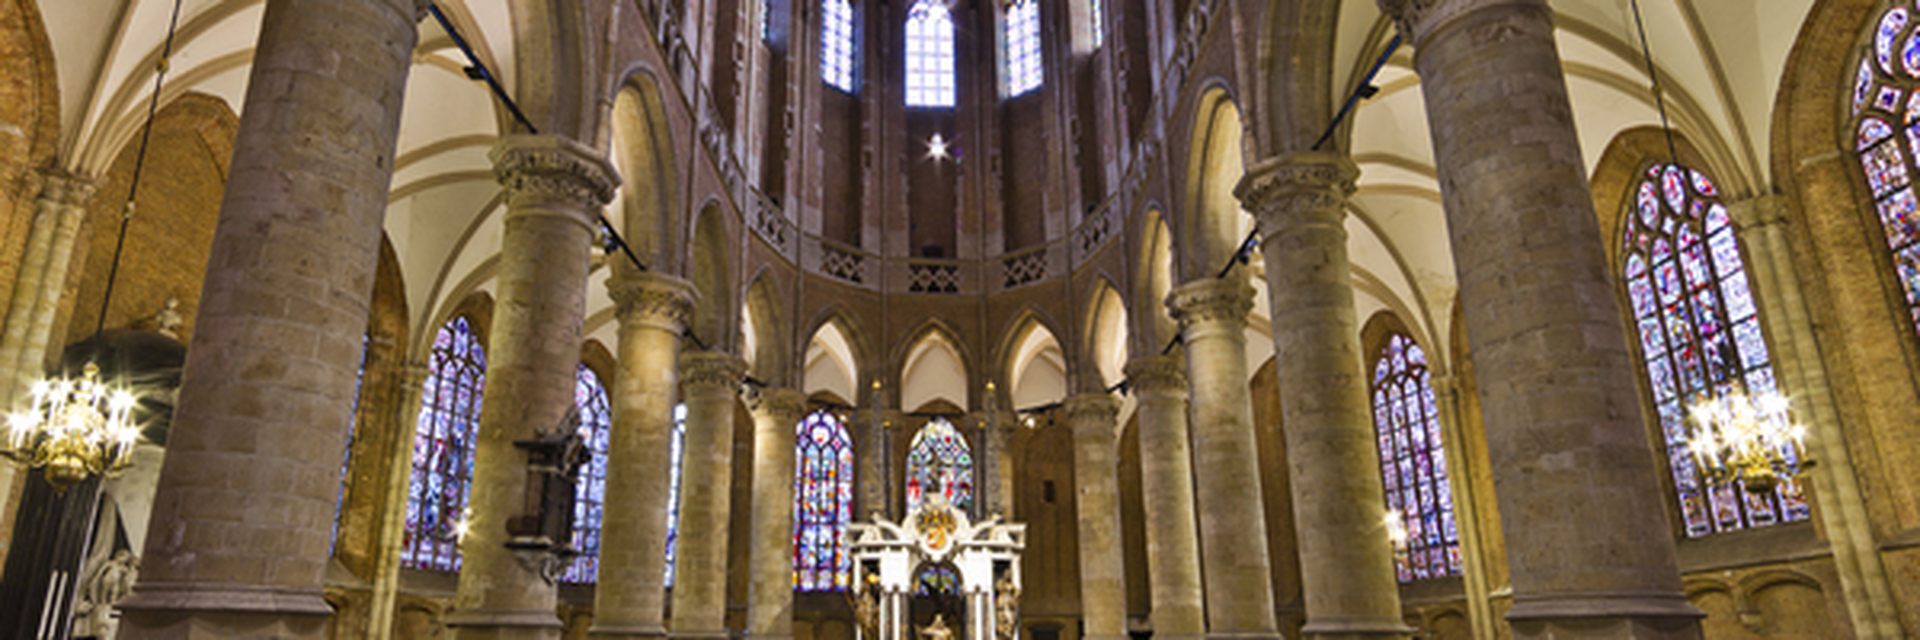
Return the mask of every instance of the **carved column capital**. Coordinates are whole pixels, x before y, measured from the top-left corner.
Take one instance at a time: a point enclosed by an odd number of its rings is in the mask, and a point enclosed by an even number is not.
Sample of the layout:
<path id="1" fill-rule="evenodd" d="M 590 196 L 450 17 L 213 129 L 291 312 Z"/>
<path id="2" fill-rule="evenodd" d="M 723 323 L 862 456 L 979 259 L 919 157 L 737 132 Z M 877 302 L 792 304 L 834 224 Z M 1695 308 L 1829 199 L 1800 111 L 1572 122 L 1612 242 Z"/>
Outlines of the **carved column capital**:
<path id="1" fill-rule="evenodd" d="M 1273 238 L 1301 225 L 1320 224 L 1339 227 L 1344 219 L 1347 199 L 1356 191 L 1355 181 L 1360 173 L 1357 167 L 1345 154 L 1308 151 L 1269 158 L 1249 168 L 1235 189 L 1235 195 L 1247 210 L 1255 215 L 1263 238 Z"/>
<path id="2" fill-rule="evenodd" d="M 759 390 L 748 408 L 757 416 L 767 417 L 779 425 L 783 425 L 791 432 L 792 426 L 796 424 L 807 414 L 807 396 L 802 392 L 791 388 L 775 387 L 767 387 Z"/>
<path id="3" fill-rule="evenodd" d="M 596 210 L 611 201 L 619 184 L 618 172 L 606 158 L 593 148 L 563 137 L 546 135 L 510 135 L 502 138 L 490 154 L 496 179 L 507 193 L 510 209 L 542 211 L 557 207 L 567 212 Z M 593 222 L 590 215 L 579 220 L 591 227 Z"/>
<path id="4" fill-rule="evenodd" d="M 411 360 L 398 364 L 394 369 L 402 389 L 421 387 L 433 371 L 429 363 L 415 360 Z"/>
<path id="5" fill-rule="evenodd" d="M 1137 394 L 1174 394 L 1184 397 L 1188 389 L 1185 360 L 1175 355 L 1155 355 L 1134 358 L 1125 365 L 1124 374 Z"/>
<path id="6" fill-rule="evenodd" d="M 1218 322 L 1243 323 L 1252 306 L 1255 292 L 1251 286 L 1237 279 L 1223 278 L 1204 278 L 1177 287 L 1169 294 L 1166 304 L 1172 316 L 1184 330 L 1198 325 Z"/>
<path id="7" fill-rule="evenodd" d="M 73 208 L 82 208 L 89 202 L 98 190 L 99 183 L 93 179 L 68 173 L 57 169 L 42 169 L 33 174 L 36 201 Z"/>
<path id="8" fill-rule="evenodd" d="M 1529 5 L 1546 10 L 1546 0 L 1375 0 L 1381 11 L 1395 23 L 1399 32 L 1407 42 L 1417 47 L 1440 28 L 1452 19 L 1473 11 L 1498 5 Z"/>
<path id="9" fill-rule="evenodd" d="M 1790 211 L 1791 203 L 1789 198 L 1781 194 L 1769 194 L 1737 202 L 1725 202 L 1729 216 L 1736 225 L 1736 230 L 1743 235 L 1747 232 L 1774 226 L 1784 224 Z"/>
<path id="10" fill-rule="evenodd" d="M 679 377 L 687 397 L 718 395 L 731 395 L 736 393 L 745 371 L 744 363 L 731 355 L 715 351 L 689 351 L 681 354 L 678 361 Z"/>
<path id="11" fill-rule="evenodd" d="M 692 283 L 677 277 L 651 272 L 636 272 L 630 269 L 616 268 L 607 282 L 608 293 L 616 305 L 618 321 L 623 325 L 630 324 L 654 328 L 677 335 L 684 329 L 700 296 Z"/>
<path id="12" fill-rule="evenodd" d="M 1064 400 L 1062 408 L 1067 417 L 1068 424 L 1078 437 L 1096 436 L 1111 440 L 1114 436 L 1114 428 L 1119 408 L 1118 402 L 1110 395 L 1103 393 L 1089 393 L 1070 396 Z"/>

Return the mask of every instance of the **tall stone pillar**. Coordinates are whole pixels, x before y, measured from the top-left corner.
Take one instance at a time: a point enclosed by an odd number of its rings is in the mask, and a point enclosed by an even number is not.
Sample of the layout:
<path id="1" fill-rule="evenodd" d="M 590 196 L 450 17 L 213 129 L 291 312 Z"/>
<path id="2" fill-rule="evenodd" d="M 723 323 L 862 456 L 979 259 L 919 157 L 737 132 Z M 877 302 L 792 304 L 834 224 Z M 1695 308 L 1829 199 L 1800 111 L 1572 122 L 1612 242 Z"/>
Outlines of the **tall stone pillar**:
<path id="1" fill-rule="evenodd" d="M 383 498 L 377 544 L 374 554 L 374 573 L 367 635 L 374 639 L 391 639 L 400 572 L 400 566 L 413 461 L 412 455 L 423 398 L 424 382 L 432 372 L 427 362 L 409 361 L 399 366 L 397 379 L 398 389 L 395 411 L 390 417 L 392 439 L 388 444 L 387 494 Z"/>
<path id="2" fill-rule="evenodd" d="M 1118 640 L 1126 638 L 1126 596 L 1124 584 L 1124 556 L 1121 544 L 1116 420 L 1119 404 L 1105 393 L 1089 393 L 1067 397 L 1063 407 L 1074 438 L 1074 468 L 1077 497 L 1082 636 L 1088 640 Z"/>
<path id="3" fill-rule="evenodd" d="M 1466 454 L 1468 447 L 1456 445 L 1447 449 L 1446 470 L 1451 492 L 1462 560 L 1462 576 L 1470 627 L 1475 638 L 1493 638 L 1497 633 L 1492 611 L 1487 555 L 1488 545 L 1481 529 L 1481 514 L 1486 507 L 1486 496 L 1475 488 L 1473 466 Z M 1443 441 L 1447 443 L 1468 443 L 1460 402 L 1458 377 L 1451 375 L 1438 375 L 1431 378 L 1430 385 L 1435 394 Z M 1455 363 L 1456 368 L 1465 363 Z"/>
<path id="4" fill-rule="evenodd" d="M 590 635 L 597 637 L 654 638 L 664 637 L 666 533 L 671 488 L 673 412 L 679 390 L 677 368 L 681 334 L 698 298 L 691 282 L 668 275 L 637 271 L 617 265 L 606 286 L 617 307 L 619 371 L 610 397 L 613 423 L 610 431 L 599 565 Z"/>
<path id="5" fill-rule="evenodd" d="M 1134 358 L 1124 370 L 1137 400 L 1140 457 L 1153 634 L 1158 640 L 1199 640 L 1206 632 L 1195 512 L 1187 406 L 1188 386 L 1183 364 L 1177 356 L 1163 355 Z"/>
<path id="6" fill-rule="evenodd" d="M 684 441 L 679 525 L 672 604 L 671 637 L 706 640 L 723 640 L 729 635 L 725 626 L 727 571 L 735 400 L 745 367 L 737 358 L 718 351 L 683 352 L 680 362 L 683 396 L 687 409 Z"/>
<path id="7" fill-rule="evenodd" d="M 1010 521 L 1018 516 L 1013 512 L 1016 501 L 1013 496 L 1014 470 L 1010 452 L 1017 423 L 1014 411 L 1004 403 L 993 382 L 986 383 L 985 403 L 988 409 L 976 416 L 983 429 L 985 476 L 979 486 L 984 487 L 981 513 L 985 515 L 999 515 Z"/>
<path id="8" fill-rule="evenodd" d="M 26 400 L 24 391 L 43 374 L 51 328 L 66 281 L 79 231 L 85 219 L 86 207 L 98 187 L 92 180 L 43 170 L 38 176 L 39 192 L 34 201 L 35 214 L 7 311 L 4 333 L 0 333 L 0 367 L 5 367 L 5 400 Z M 91 300 L 80 304 L 95 304 Z"/>
<path id="9" fill-rule="evenodd" d="M 785 388 L 769 388 L 761 390 L 753 408 L 755 422 L 751 526 L 750 577 L 746 633 L 751 638 L 790 640 L 792 636 L 794 573 L 795 465 L 796 429 L 806 410 L 806 396 L 799 391 Z"/>
<path id="10" fill-rule="evenodd" d="M 1284 433 L 1290 474 L 1306 614 L 1304 637 L 1403 637 L 1413 631 L 1403 623 L 1390 541 L 1385 526 L 1387 512 L 1369 398 L 1368 377 L 1363 373 L 1345 226 L 1346 202 L 1359 171 L 1345 156 L 1319 152 L 1301 152 L 1268 160 L 1249 169 L 1235 193 L 1257 215 L 1265 259 Z"/>
<path id="11" fill-rule="evenodd" d="M 1245 320 L 1252 305 L 1253 289 L 1235 277 L 1197 280 L 1174 288 L 1166 304 L 1181 326 L 1188 359 L 1195 472 L 1208 622 L 1208 637 L 1241 639 L 1278 638 L 1261 482 L 1246 363 Z"/>
<path id="12" fill-rule="evenodd" d="M 1753 288 L 1767 328 L 1782 389 L 1794 400 L 1796 412 L 1810 427 L 1806 455 L 1819 462 L 1803 472 L 1817 498 L 1817 513 L 1830 542 L 1853 628 L 1860 638 L 1903 638 L 1897 608 L 1873 532 L 1859 483 L 1801 287 L 1795 272 L 1784 229 L 1790 205 L 1787 196 L 1774 194 L 1727 205 L 1742 245 L 1746 250 Z"/>
<path id="13" fill-rule="evenodd" d="M 1378 0 L 1416 47 L 1415 60 L 1425 98 L 1468 334 L 1472 344 L 1500 513 L 1505 521 L 1514 603 L 1507 616 L 1516 638 L 1699 637 L 1701 612 L 1686 601 L 1659 481 L 1665 471 L 1655 466 L 1622 322 L 1590 195 L 1546 0 Z"/>
<path id="14" fill-rule="evenodd" d="M 502 638 L 557 638 L 562 625 L 555 612 L 556 593 L 543 552 L 510 549 L 509 520 L 531 512 L 527 502 L 529 474 L 527 454 L 513 444 L 559 428 L 573 404 L 584 312 L 589 256 L 598 209 L 611 199 L 618 177 L 613 167 L 594 149 L 557 136 L 514 135 L 504 138 L 490 155 L 507 198 L 495 311 L 489 338 L 485 397 L 478 423 L 470 494 L 471 526 L 462 543 L 463 558 L 454 610 L 446 622 L 459 640 Z"/>
<path id="15" fill-rule="evenodd" d="M 423 2 L 416 0 L 277 0 L 267 3 L 203 290 L 150 522 L 139 582 L 123 609 L 122 638 L 322 637 L 331 611 L 321 596 L 340 475 L 339 458 L 314 452 L 342 452 L 351 422 L 352 396 L 367 321 L 401 107 Z"/>

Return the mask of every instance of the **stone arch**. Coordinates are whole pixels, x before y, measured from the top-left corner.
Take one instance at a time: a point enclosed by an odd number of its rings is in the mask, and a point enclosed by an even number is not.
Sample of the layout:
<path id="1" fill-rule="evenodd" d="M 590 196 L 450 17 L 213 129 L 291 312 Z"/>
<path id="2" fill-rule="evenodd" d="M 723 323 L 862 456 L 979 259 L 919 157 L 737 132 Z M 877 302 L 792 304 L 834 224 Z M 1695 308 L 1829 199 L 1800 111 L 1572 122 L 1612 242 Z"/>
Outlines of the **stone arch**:
<path id="1" fill-rule="evenodd" d="M 1259 157 L 1269 157 L 1288 152 L 1308 149 L 1331 119 L 1331 105 L 1335 104 L 1331 73 L 1299 73 L 1299 69 L 1334 69 L 1334 34 L 1341 3 L 1337 0 L 1299 0 L 1294 2 L 1266 3 L 1266 14 L 1260 24 L 1252 58 L 1242 54 L 1240 64 L 1251 72 L 1242 75 L 1250 78 L 1248 111 L 1255 115 L 1255 122 L 1248 129 Z M 1263 65 L 1283 63 L 1285 71 L 1268 73 Z"/>
<path id="2" fill-rule="evenodd" d="M 959 333 L 939 318 L 927 318 L 895 351 L 892 370 L 899 372 L 900 379 L 897 385 L 899 407 L 908 410 L 937 398 L 943 398 L 963 409 L 971 407 L 974 395 L 972 386 L 979 370 L 974 357 L 966 342 L 959 338 Z"/>
<path id="3" fill-rule="evenodd" d="M 1107 278 L 1099 276 L 1086 304 L 1084 342 L 1081 351 L 1085 356 L 1082 364 L 1091 380 L 1103 388 L 1116 384 L 1126 377 L 1123 370 L 1132 355 L 1130 351 L 1132 329 L 1128 317 L 1128 307 L 1118 288 Z"/>
<path id="4" fill-rule="evenodd" d="M 391 240 L 383 234 L 376 267 L 359 388 L 348 445 L 346 474 L 340 500 L 334 555 L 353 574 L 367 578 L 375 574 L 380 522 L 390 493 L 391 466 L 398 464 L 391 447 L 396 430 L 413 427 L 388 418 L 396 413 L 407 390 L 402 388 L 410 335 L 405 283 Z"/>
<path id="5" fill-rule="evenodd" d="M 1592 173 L 1591 186 L 1597 216 L 1610 266 L 1617 266 L 1620 260 L 1621 238 L 1624 227 L 1623 213 L 1634 197 L 1632 192 L 1648 166 L 1656 162 L 1675 162 L 1701 171 L 1718 181 L 1719 174 L 1685 135 L 1675 132 L 1672 136 L 1678 158 L 1668 151 L 1666 134 L 1661 128 L 1644 126 L 1623 131 L 1608 143 Z"/>
<path id="6" fill-rule="evenodd" d="M 1139 328 L 1132 337 L 1135 342 L 1133 347 L 1139 354 L 1155 353 L 1178 334 L 1178 328 L 1164 304 L 1176 281 L 1176 246 L 1171 229 L 1160 207 L 1150 204 L 1140 223 L 1136 256 L 1132 313 L 1134 327 Z"/>
<path id="7" fill-rule="evenodd" d="M 49 40 L 36 2 L 32 0 L 9 0 L 10 9 L 0 12 L 0 45 L 13 54 L 0 61 L 0 86 L 21 89 L 17 93 L 10 91 L 5 101 L 0 101 L 0 128 L 14 135 L 0 136 L 0 184 L 15 185 L 36 169 L 52 165 L 60 128 L 58 79 Z M 8 189 L 6 197 L 0 197 L 0 296 L 9 299 L 34 214 L 33 189 Z"/>
<path id="8" fill-rule="evenodd" d="M 483 345 L 490 345 L 490 332 L 495 300 L 490 294 L 484 291 L 474 291 L 461 298 L 459 302 L 449 306 L 440 315 L 430 319 L 428 324 L 416 333 L 427 338 L 410 345 L 410 358 L 416 361 L 425 362 L 431 350 L 432 337 L 447 323 L 456 318 L 463 317 L 467 318 L 477 340 Z"/>
<path id="9" fill-rule="evenodd" d="M 1362 373 L 1371 379 L 1373 368 L 1378 359 L 1377 355 L 1386 345 L 1388 339 L 1395 334 L 1405 335 L 1418 342 L 1416 334 L 1408 330 L 1406 323 L 1396 314 L 1386 309 L 1373 314 L 1362 326 L 1360 342 L 1363 368 Z M 1430 353 L 1434 351 L 1431 345 L 1421 344 L 1422 348 Z M 1435 359 L 1429 355 L 1430 360 Z"/>
<path id="10" fill-rule="evenodd" d="M 1025 310 L 1013 321 L 1000 348 L 999 374 L 1004 376 L 1007 391 L 1016 410 L 1060 402 L 1077 390 L 1074 381 L 1080 372 L 1060 339 L 1060 333 L 1044 316 L 1032 310 Z"/>
<path id="11" fill-rule="evenodd" d="M 624 237 L 641 262 L 650 268 L 674 273 L 672 246 L 677 246 L 677 227 L 671 223 L 679 209 L 677 192 L 679 165 L 658 83 L 652 75 L 641 71 L 632 73 L 616 94 L 611 121 L 613 156 L 623 181 L 616 205 Z"/>
<path id="12" fill-rule="evenodd" d="M 811 395 L 828 390 L 836 397 L 849 404 L 859 401 L 861 381 L 875 377 L 867 366 L 868 360 L 864 341 L 867 335 L 844 309 L 829 308 L 813 323 L 800 365 L 800 383 L 802 391 Z"/>
<path id="13" fill-rule="evenodd" d="M 1205 89 L 1198 101 L 1190 141 L 1180 226 L 1183 230 L 1180 273 L 1186 280 L 1213 275 L 1235 251 L 1254 225 L 1252 218 L 1242 212 L 1233 190 L 1244 173 L 1245 160 L 1241 114 L 1235 101 L 1225 88 L 1217 85 Z"/>
<path id="14" fill-rule="evenodd" d="M 743 301 L 740 351 L 749 364 L 749 372 L 754 378 L 776 385 L 785 385 L 793 373 L 791 363 L 791 350 L 787 345 L 791 333 L 780 293 L 783 289 L 774 272 L 764 268 L 746 289 Z"/>
<path id="15" fill-rule="evenodd" d="M 600 85 L 590 80 L 600 76 L 596 44 L 608 41 L 607 29 L 616 29 L 618 23 L 605 14 L 612 6 L 606 3 L 583 3 L 566 0 L 508 0 L 508 6 L 513 26 L 514 97 L 518 106 L 542 134 L 560 136 L 588 144 L 596 139 Z M 507 130 L 519 130 L 517 124 Z"/>
<path id="16" fill-rule="evenodd" d="M 717 202 L 709 202 L 701 211 L 694 221 L 688 268 L 689 278 L 701 295 L 687 326 L 699 339 L 712 348 L 728 350 L 735 339 L 737 319 L 730 230 Z"/>

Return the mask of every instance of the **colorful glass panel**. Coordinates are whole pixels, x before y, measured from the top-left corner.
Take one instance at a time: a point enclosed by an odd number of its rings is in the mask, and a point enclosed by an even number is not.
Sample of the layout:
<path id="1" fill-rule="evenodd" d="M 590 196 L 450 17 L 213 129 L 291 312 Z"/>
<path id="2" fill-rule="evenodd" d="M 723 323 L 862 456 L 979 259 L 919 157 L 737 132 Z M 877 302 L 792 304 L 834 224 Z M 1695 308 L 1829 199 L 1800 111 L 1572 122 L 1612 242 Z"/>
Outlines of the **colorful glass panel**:
<path id="1" fill-rule="evenodd" d="M 1641 351 L 1675 483 L 1687 535 L 1693 537 L 1805 519 L 1808 515 L 1798 485 L 1785 485 L 1769 495 L 1747 495 L 1742 487 L 1708 489 L 1701 483 L 1687 445 L 1686 406 L 1703 397 L 1733 389 L 1756 393 L 1766 391 L 1751 384 L 1756 374 L 1771 380 L 1770 363 L 1735 235 L 1710 179 L 1696 171 L 1683 187 L 1692 192 L 1665 199 L 1657 220 L 1649 222 L 1644 215 L 1625 216 L 1627 238 L 1655 237 L 1654 246 L 1675 246 L 1674 252 L 1648 251 L 1634 239 L 1624 243 L 1623 281 L 1640 336 Z M 1672 176 L 1686 169 L 1669 165 L 1662 175 Z M 1694 205 L 1684 210 L 1674 204 L 1689 201 Z"/>
<path id="2" fill-rule="evenodd" d="M 844 591 L 851 585 L 851 561 L 847 529 L 850 522 L 853 490 L 853 449 L 850 435 L 841 418 L 828 411 L 818 411 L 805 418 L 796 428 L 795 524 L 794 529 L 794 588 L 805 592 Z"/>
<path id="3" fill-rule="evenodd" d="M 1096 49 L 1103 46 L 1105 33 L 1104 0 L 1088 0 L 1088 7 L 1090 46 Z"/>
<path id="4" fill-rule="evenodd" d="M 684 442 L 686 430 L 686 406 L 678 403 L 673 410 L 673 430 L 670 437 L 669 454 L 671 463 L 669 491 L 670 496 L 666 536 L 664 585 L 670 587 L 674 584 L 678 526 L 680 510 L 684 452 Z"/>
<path id="5" fill-rule="evenodd" d="M 935 417 L 914 436 L 907 458 L 907 507 L 910 512 L 920 505 L 927 491 L 938 492 L 950 504 L 964 511 L 970 511 L 973 467 L 968 442 L 946 419 Z"/>
<path id="6" fill-rule="evenodd" d="M 823 80 L 829 85 L 849 93 L 855 91 L 855 38 L 853 9 L 848 0 L 822 0 L 822 17 L 821 72 Z"/>
<path id="7" fill-rule="evenodd" d="M 1905 8 L 1895 7 L 1884 14 L 1876 31 L 1874 52 L 1875 58 L 1881 70 L 1890 75 L 1895 73 L 1892 60 L 1895 43 L 1907 25 L 1908 13 Z"/>
<path id="8" fill-rule="evenodd" d="M 1908 94 L 1904 110 L 1885 109 L 1886 113 L 1899 115 L 1904 136 L 1894 136 L 1895 125 L 1876 113 L 1858 118 L 1856 142 L 1858 159 L 1882 229 L 1894 273 L 1904 295 L 1908 320 L 1920 331 L 1920 241 L 1920 212 L 1912 184 L 1916 170 L 1914 150 L 1920 147 L 1920 91 L 1914 91 L 1920 74 L 1920 28 L 1916 28 L 1909 9 L 1897 5 L 1882 14 L 1877 24 L 1873 52 L 1862 56 L 1860 77 L 1855 80 L 1857 100 L 1869 95 L 1877 108 L 1885 91 Z M 1899 69 L 1885 64 L 1874 65 L 1895 42 L 1905 43 L 1899 53 Z M 1871 85 L 1877 89 L 1862 89 L 1861 84 Z"/>
<path id="9" fill-rule="evenodd" d="M 1004 56 L 1006 67 L 1006 96 L 1011 97 L 1022 95 L 1040 86 L 1042 82 L 1042 66 L 1040 50 L 1039 3 L 1035 0 L 1016 0 L 1007 7 L 1005 15 Z"/>
<path id="10" fill-rule="evenodd" d="M 596 581 L 606 482 L 608 443 L 611 426 L 611 417 L 607 392 L 595 373 L 583 363 L 577 367 L 574 406 L 579 418 L 579 432 L 592 456 L 580 470 L 577 482 L 574 509 L 573 547 L 579 554 L 564 570 L 560 578 L 565 583 L 590 583 Z"/>
<path id="11" fill-rule="evenodd" d="M 1407 535 L 1404 549 L 1396 554 L 1396 574 L 1400 582 L 1460 575 L 1459 541 L 1438 414 L 1424 352 L 1410 337 L 1395 333 L 1375 357 L 1372 385 L 1373 409 L 1387 505 L 1398 513 Z"/>
<path id="12" fill-rule="evenodd" d="M 954 27 L 946 3 L 933 0 L 919 0 L 909 11 L 906 27 L 905 42 L 907 105 L 921 107 L 952 107 L 955 103 L 955 78 Z"/>
<path id="13" fill-rule="evenodd" d="M 459 535 L 464 525 L 472 471 L 473 455 L 486 367 L 484 348 L 465 317 L 453 319 L 438 332 L 429 354 L 429 373 L 423 385 L 421 407 L 416 426 L 400 562 L 403 567 L 441 571 L 456 571 L 460 568 Z"/>

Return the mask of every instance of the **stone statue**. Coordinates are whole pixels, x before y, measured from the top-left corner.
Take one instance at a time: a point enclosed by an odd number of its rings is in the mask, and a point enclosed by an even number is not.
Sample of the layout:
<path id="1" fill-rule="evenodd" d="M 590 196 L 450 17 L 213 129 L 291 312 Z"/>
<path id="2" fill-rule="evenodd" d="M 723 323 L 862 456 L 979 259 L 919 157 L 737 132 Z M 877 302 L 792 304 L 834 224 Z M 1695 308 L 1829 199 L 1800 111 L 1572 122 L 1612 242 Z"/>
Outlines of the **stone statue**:
<path id="1" fill-rule="evenodd" d="M 995 584 L 995 628 L 997 637 L 1001 640 L 1015 640 L 1019 637 L 1018 604 L 1020 589 L 1008 577 L 1002 577 Z"/>
<path id="2" fill-rule="evenodd" d="M 185 322 L 178 309 L 180 302 L 176 296 L 170 296 L 166 301 L 163 309 L 156 313 L 152 320 L 156 328 L 156 332 L 176 340 L 181 339 L 176 330 Z"/>
<path id="3" fill-rule="evenodd" d="M 878 584 L 878 577 L 872 574 L 865 574 L 865 587 L 850 594 L 855 622 L 861 630 L 864 637 L 870 640 L 881 637 L 879 628 L 880 608 L 880 588 Z"/>
<path id="4" fill-rule="evenodd" d="M 116 635 L 118 622 L 114 606 L 130 594 L 138 574 L 137 560 L 128 549 L 121 549 L 94 571 L 83 585 L 80 602 L 75 607 L 76 616 L 82 628 L 75 628 L 75 636 L 80 637 L 112 638 Z"/>
<path id="5" fill-rule="evenodd" d="M 919 640 L 953 640 L 953 631 L 945 624 L 943 614 L 936 613 L 931 624 L 924 627 L 917 627 Z"/>

